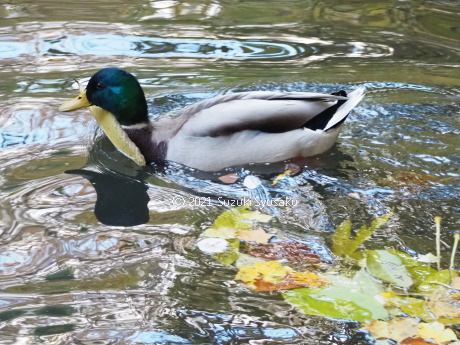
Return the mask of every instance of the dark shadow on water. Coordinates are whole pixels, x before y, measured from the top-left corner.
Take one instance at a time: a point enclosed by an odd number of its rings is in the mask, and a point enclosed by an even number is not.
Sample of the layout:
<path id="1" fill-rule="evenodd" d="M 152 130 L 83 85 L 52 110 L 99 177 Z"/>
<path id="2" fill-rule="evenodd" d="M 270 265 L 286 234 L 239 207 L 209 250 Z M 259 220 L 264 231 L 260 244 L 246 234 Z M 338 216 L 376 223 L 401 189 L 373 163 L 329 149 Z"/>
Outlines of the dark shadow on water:
<path id="1" fill-rule="evenodd" d="M 92 184 L 96 191 L 97 195 L 97 199 L 94 211 L 97 218 L 103 224 L 115 226 L 132 226 L 146 223 L 149 219 L 149 211 L 148 207 L 149 197 L 147 193 L 148 187 L 143 181 L 123 176 L 118 176 L 105 172 L 100 172 L 82 169 L 65 171 L 69 174 L 79 175 L 85 178 Z"/>

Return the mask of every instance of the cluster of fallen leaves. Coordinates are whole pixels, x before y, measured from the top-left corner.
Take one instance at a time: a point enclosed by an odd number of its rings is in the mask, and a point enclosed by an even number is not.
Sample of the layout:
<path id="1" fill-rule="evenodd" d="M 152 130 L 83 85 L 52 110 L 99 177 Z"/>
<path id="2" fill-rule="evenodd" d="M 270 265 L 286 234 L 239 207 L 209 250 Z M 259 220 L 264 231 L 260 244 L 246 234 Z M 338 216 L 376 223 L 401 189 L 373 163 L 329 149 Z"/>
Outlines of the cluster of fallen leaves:
<path id="1" fill-rule="evenodd" d="M 226 265 L 235 265 L 238 269 L 235 280 L 243 282 L 246 287 L 258 291 L 280 291 L 284 299 L 307 314 L 362 322 L 363 330 L 367 330 L 381 344 L 392 344 L 389 339 L 403 345 L 444 344 L 460 345 L 455 332 L 448 326 L 460 324 L 460 278 L 456 270 L 437 270 L 430 265 L 430 255 L 414 257 L 394 249 L 376 250 L 366 250 L 363 245 L 367 238 L 379 227 L 385 224 L 391 216 L 391 213 L 375 219 L 370 226 L 364 226 L 353 232 L 352 222 L 348 220 L 341 224 L 334 233 L 332 251 L 337 260 L 329 262 L 308 244 L 283 238 L 268 226 L 271 216 L 241 207 L 222 213 L 215 221 L 213 226 L 205 230 L 197 244 L 200 249 Z M 327 248 L 320 249 L 327 252 Z"/>

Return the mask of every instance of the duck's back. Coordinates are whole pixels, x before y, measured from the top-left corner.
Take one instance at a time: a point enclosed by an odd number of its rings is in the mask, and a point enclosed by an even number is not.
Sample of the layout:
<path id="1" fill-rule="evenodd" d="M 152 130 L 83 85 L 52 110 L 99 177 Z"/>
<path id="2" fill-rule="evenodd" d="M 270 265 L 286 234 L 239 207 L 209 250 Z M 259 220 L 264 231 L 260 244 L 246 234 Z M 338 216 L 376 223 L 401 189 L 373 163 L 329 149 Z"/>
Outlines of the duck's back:
<path id="1" fill-rule="evenodd" d="M 201 170 L 215 171 L 230 166 L 254 163 L 275 162 L 298 156 L 312 156 L 328 150 L 336 140 L 342 126 L 343 120 L 362 97 L 363 91 L 359 96 L 359 100 L 353 99 L 353 105 L 345 106 L 346 114 L 341 114 L 341 109 L 351 100 L 346 97 L 334 95 L 306 93 L 250 92 L 225 95 L 201 102 L 187 108 L 181 116 L 182 122 L 175 135 L 168 144 L 168 152 L 166 158 Z M 325 126 L 333 120 L 337 123 L 327 131 L 320 129 L 310 129 L 307 124 L 319 116 L 329 117 L 327 121 L 323 121 Z M 333 118 L 338 112 L 341 120 Z"/>

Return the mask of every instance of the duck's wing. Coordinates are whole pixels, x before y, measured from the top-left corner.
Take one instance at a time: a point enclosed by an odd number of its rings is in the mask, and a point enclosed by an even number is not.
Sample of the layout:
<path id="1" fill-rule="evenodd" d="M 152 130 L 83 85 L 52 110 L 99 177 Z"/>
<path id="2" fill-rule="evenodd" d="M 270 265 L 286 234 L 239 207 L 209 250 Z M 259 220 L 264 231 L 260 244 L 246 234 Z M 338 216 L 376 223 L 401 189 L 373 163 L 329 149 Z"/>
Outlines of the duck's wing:
<path id="1" fill-rule="evenodd" d="M 354 101 L 344 111 L 340 111 L 344 104 L 350 103 L 350 98 L 343 95 L 333 95 L 317 93 L 295 92 L 290 93 L 257 91 L 229 94 L 217 97 L 197 103 L 185 109 L 181 117 L 182 124 L 179 130 L 182 134 L 197 136 L 208 136 L 213 137 L 229 135 L 246 130 L 252 130 L 270 133 L 280 133 L 304 127 L 310 128 L 308 123 L 313 120 L 313 129 L 329 129 L 343 121 L 350 111 L 362 98 L 364 91 L 360 92 L 360 97 L 353 97 Z M 336 116 L 338 112 L 340 116 Z"/>

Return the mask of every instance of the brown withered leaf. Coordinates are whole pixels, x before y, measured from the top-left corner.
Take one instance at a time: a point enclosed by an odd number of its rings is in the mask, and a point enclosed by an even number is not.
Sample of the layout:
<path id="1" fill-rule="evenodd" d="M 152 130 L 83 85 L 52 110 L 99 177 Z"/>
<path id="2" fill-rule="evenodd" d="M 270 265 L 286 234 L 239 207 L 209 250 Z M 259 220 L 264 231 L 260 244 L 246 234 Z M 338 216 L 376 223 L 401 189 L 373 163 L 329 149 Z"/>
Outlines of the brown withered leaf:
<path id="1" fill-rule="evenodd" d="M 328 282 L 320 278 L 316 273 L 308 271 L 303 272 L 296 272 L 290 273 L 283 277 L 282 281 L 277 283 L 267 281 L 263 279 L 259 279 L 254 282 L 252 288 L 257 291 L 268 291 L 285 290 L 303 287 L 322 287 L 328 285 Z"/>
<path id="2" fill-rule="evenodd" d="M 401 171 L 395 173 L 392 175 L 379 181 L 379 184 L 386 186 L 411 185 L 420 186 L 424 186 L 428 185 L 432 182 L 435 182 L 439 180 L 438 176 L 427 174 L 408 171 Z"/>
<path id="3" fill-rule="evenodd" d="M 300 287 L 301 286 L 297 283 L 296 283 L 292 276 L 288 275 L 286 276 L 285 276 L 281 282 L 277 283 L 273 283 L 260 279 L 255 281 L 253 285 L 255 287 L 254 290 L 259 291 L 268 291 L 285 290 L 292 289 Z"/>
<path id="4" fill-rule="evenodd" d="M 226 184 L 232 184 L 238 181 L 240 177 L 236 174 L 227 174 L 229 175 L 224 175 L 219 177 L 218 179 L 222 182 Z"/>
<path id="5" fill-rule="evenodd" d="M 439 345 L 431 340 L 426 340 L 422 338 L 418 337 L 408 337 L 400 342 L 399 345 Z"/>
<path id="6" fill-rule="evenodd" d="M 320 259 L 316 253 L 307 245 L 296 241 L 282 241 L 280 242 L 270 243 L 262 245 L 254 245 L 249 248 L 249 254 L 253 256 L 269 260 L 285 260 L 292 263 L 319 263 Z"/>
<path id="7" fill-rule="evenodd" d="M 262 227 L 257 229 L 248 231 L 244 230 L 240 230 L 237 235 L 237 238 L 244 241 L 249 242 L 254 242 L 262 244 L 265 244 L 275 235 L 267 233 L 264 229 L 263 231 Z"/>

